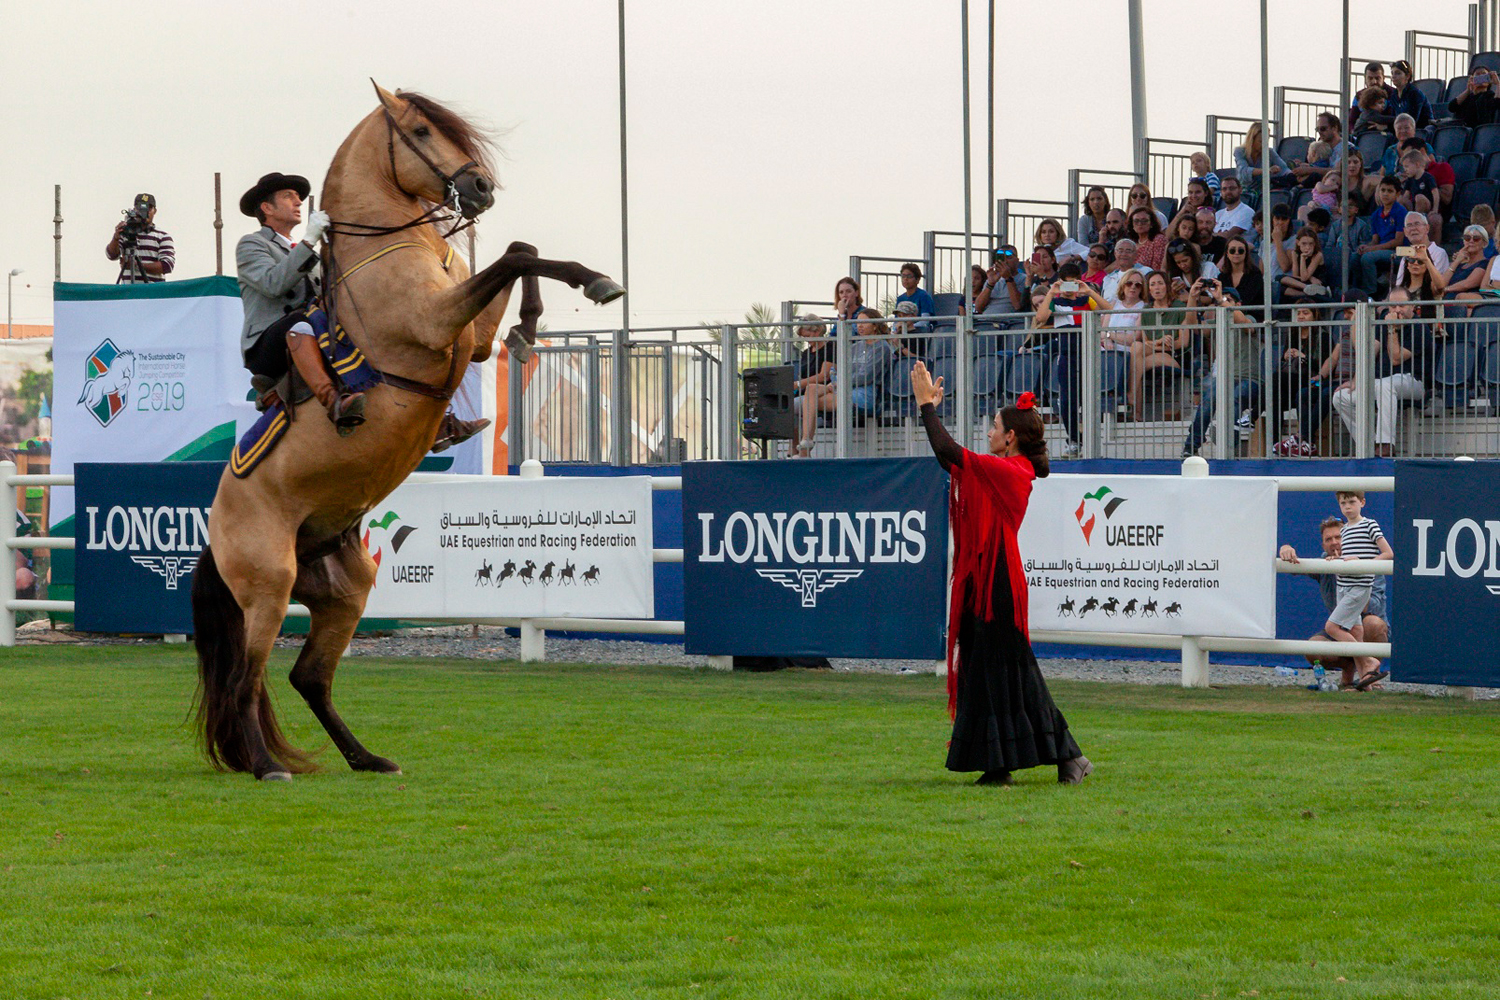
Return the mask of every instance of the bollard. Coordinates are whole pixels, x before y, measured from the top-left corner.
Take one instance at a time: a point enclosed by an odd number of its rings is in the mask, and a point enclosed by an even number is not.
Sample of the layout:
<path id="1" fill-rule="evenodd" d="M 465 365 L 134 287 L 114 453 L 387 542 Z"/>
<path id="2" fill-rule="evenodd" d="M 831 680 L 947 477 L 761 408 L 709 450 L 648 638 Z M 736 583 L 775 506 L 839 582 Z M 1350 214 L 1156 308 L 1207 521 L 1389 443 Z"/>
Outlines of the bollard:
<path id="1" fill-rule="evenodd" d="M 518 468 L 518 478 L 523 479 L 534 479 L 543 478 L 544 474 L 544 466 L 539 460 L 533 459 L 525 459 Z"/>
<path id="2" fill-rule="evenodd" d="M 536 626 L 529 620 L 522 620 L 520 624 L 521 658 L 522 663 L 540 662 L 545 660 L 545 629 Z"/>
<path id="3" fill-rule="evenodd" d="M 1197 636 L 1184 636 L 1182 641 L 1181 656 L 1181 686 L 1186 687 L 1194 687 L 1205 688 L 1209 687 L 1210 664 L 1208 651 L 1201 646 Z M 1209 462 L 1196 455 L 1183 460 L 1181 475 L 1187 478 L 1204 478 L 1210 475 Z"/>
<path id="4" fill-rule="evenodd" d="M 733 656 L 710 655 L 705 658 L 707 668 L 722 671 L 733 671 Z"/>

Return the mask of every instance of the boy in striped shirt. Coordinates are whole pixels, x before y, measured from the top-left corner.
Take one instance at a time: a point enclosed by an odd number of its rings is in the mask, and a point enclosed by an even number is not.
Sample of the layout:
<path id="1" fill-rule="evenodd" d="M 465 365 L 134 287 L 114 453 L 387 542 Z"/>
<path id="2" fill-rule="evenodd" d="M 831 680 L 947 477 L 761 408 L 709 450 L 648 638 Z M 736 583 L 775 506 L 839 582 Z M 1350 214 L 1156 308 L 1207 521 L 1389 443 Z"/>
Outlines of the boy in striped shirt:
<path id="1" fill-rule="evenodd" d="M 1365 499 L 1363 491 L 1340 491 L 1335 495 L 1345 522 L 1341 530 L 1341 557 L 1346 560 L 1369 559 L 1393 559 L 1393 551 L 1375 520 L 1362 516 Z M 1371 594 L 1374 577 L 1366 575 L 1339 575 L 1336 579 L 1338 600 L 1324 631 L 1336 642 L 1364 642 L 1362 619 Z M 1379 659 L 1372 657 L 1353 657 L 1358 675 L 1354 686 L 1361 691 L 1388 676 L 1388 672 L 1379 667 Z"/>

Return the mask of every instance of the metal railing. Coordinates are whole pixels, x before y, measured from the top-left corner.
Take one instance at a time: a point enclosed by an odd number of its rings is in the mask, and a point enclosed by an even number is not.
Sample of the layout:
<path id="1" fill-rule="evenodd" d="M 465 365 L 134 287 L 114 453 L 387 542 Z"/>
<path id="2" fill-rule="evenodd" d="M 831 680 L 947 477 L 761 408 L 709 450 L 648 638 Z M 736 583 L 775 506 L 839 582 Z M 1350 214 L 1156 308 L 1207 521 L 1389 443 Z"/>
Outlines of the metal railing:
<path id="1" fill-rule="evenodd" d="M 1210 115 L 1206 117 L 1206 141 L 1214 169 L 1225 169 L 1235 167 L 1233 155 L 1235 148 L 1243 145 L 1246 132 L 1252 124 L 1259 124 L 1261 119 L 1236 116 Z M 1278 144 L 1284 134 L 1299 134 L 1295 132 L 1286 133 L 1282 130 L 1280 118 L 1269 122 L 1274 144 Z"/>
<path id="2" fill-rule="evenodd" d="M 1184 140 L 1149 138 L 1145 139 L 1147 170 L 1147 185 L 1155 194 L 1180 198 L 1185 194 L 1187 181 L 1195 175 L 1190 162 L 1192 155 L 1201 152 L 1209 155 L 1211 168 L 1213 164 L 1212 144 Z"/>
<path id="3" fill-rule="evenodd" d="M 848 274 L 859 284 L 862 299 L 869 307 L 888 312 L 893 311 L 896 298 L 905 292 L 900 280 L 900 271 L 903 264 L 910 262 L 921 264 L 924 278 L 932 268 L 931 258 L 912 256 L 899 257 L 859 255 L 850 257 Z"/>
<path id="4" fill-rule="evenodd" d="M 1344 123 L 1344 116 L 1340 107 L 1341 96 L 1339 91 L 1318 88 L 1278 86 L 1273 89 L 1273 106 L 1277 111 L 1279 124 L 1278 139 L 1282 136 L 1317 136 L 1315 126 L 1317 117 L 1324 112 L 1333 114 L 1340 123 Z"/>
<path id="5" fill-rule="evenodd" d="M 1071 202 L 1006 198 L 997 200 L 997 228 L 1000 241 L 1013 244 L 1023 259 L 1029 257 L 1034 247 L 1034 234 L 1037 227 L 1044 218 L 1058 219 L 1066 228 L 1071 207 Z"/>
<path id="6" fill-rule="evenodd" d="M 1103 187 L 1113 208 L 1121 208 L 1128 203 L 1128 194 L 1131 187 L 1144 179 L 1140 175 L 1130 171 L 1103 170 L 1080 168 L 1070 168 L 1068 172 L 1067 188 L 1071 207 L 1064 221 L 1069 235 L 1078 241 L 1083 238 L 1077 230 L 1078 219 L 1086 212 L 1086 194 L 1091 187 Z"/>
<path id="7" fill-rule="evenodd" d="M 965 252 L 965 232 L 936 230 L 924 233 L 924 251 L 930 263 L 929 271 L 924 277 L 929 279 L 928 291 L 934 294 L 949 292 L 962 293 L 964 289 L 963 282 L 969 280 L 971 265 L 989 267 L 994 249 L 1005 242 L 998 233 L 969 233 L 971 249 L 966 259 Z"/>
<path id="8" fill-rule="evenodd" d="M 1407 30 L 1405 34 L 1405 50 L 1406 58 L 1413 68 L 1416 79 L 1437 78 L 1446 82 L 1455 77 L 1467 75 L 1470 59 L 1474 49 L 1475 40 L 1472 34 L 1464 35 L 1416 30 Z"/>

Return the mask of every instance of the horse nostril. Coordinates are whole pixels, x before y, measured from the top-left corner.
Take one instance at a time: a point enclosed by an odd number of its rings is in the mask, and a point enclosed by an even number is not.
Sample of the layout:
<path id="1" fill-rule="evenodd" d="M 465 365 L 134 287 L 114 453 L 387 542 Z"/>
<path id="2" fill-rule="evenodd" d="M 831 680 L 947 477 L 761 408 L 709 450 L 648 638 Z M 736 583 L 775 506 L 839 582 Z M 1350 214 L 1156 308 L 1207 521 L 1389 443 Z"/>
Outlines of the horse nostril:
<path id="1" fill-rule="evenodd" d="M 481 195 L 489 193 L 492 186 L 490 181 L 483 177 L 475 177 L 475 190 Z"/>

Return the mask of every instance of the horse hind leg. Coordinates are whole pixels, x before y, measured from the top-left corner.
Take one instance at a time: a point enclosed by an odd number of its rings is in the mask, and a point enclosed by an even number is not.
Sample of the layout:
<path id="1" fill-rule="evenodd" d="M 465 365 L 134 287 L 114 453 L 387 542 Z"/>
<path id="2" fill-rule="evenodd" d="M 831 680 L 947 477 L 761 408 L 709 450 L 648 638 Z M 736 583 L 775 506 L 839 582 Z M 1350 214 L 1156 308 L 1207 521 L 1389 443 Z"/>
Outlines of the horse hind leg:
<path id="1" fill-rule="evenodd" d="M 353 735 L 331 701 L 332 682 L 340 659 L 356 629 L 375 576 L 375 565 L 354 534 L 348 533 L 340 549 L 312 563 L 301 565 L 292 595 L 310 609 L 311 623 L 307 639 L 290 675 L 291 685 L 300 693 L 352 770 L 399 774 L 402 770 L 395 762 L 371 752 Z"/>

